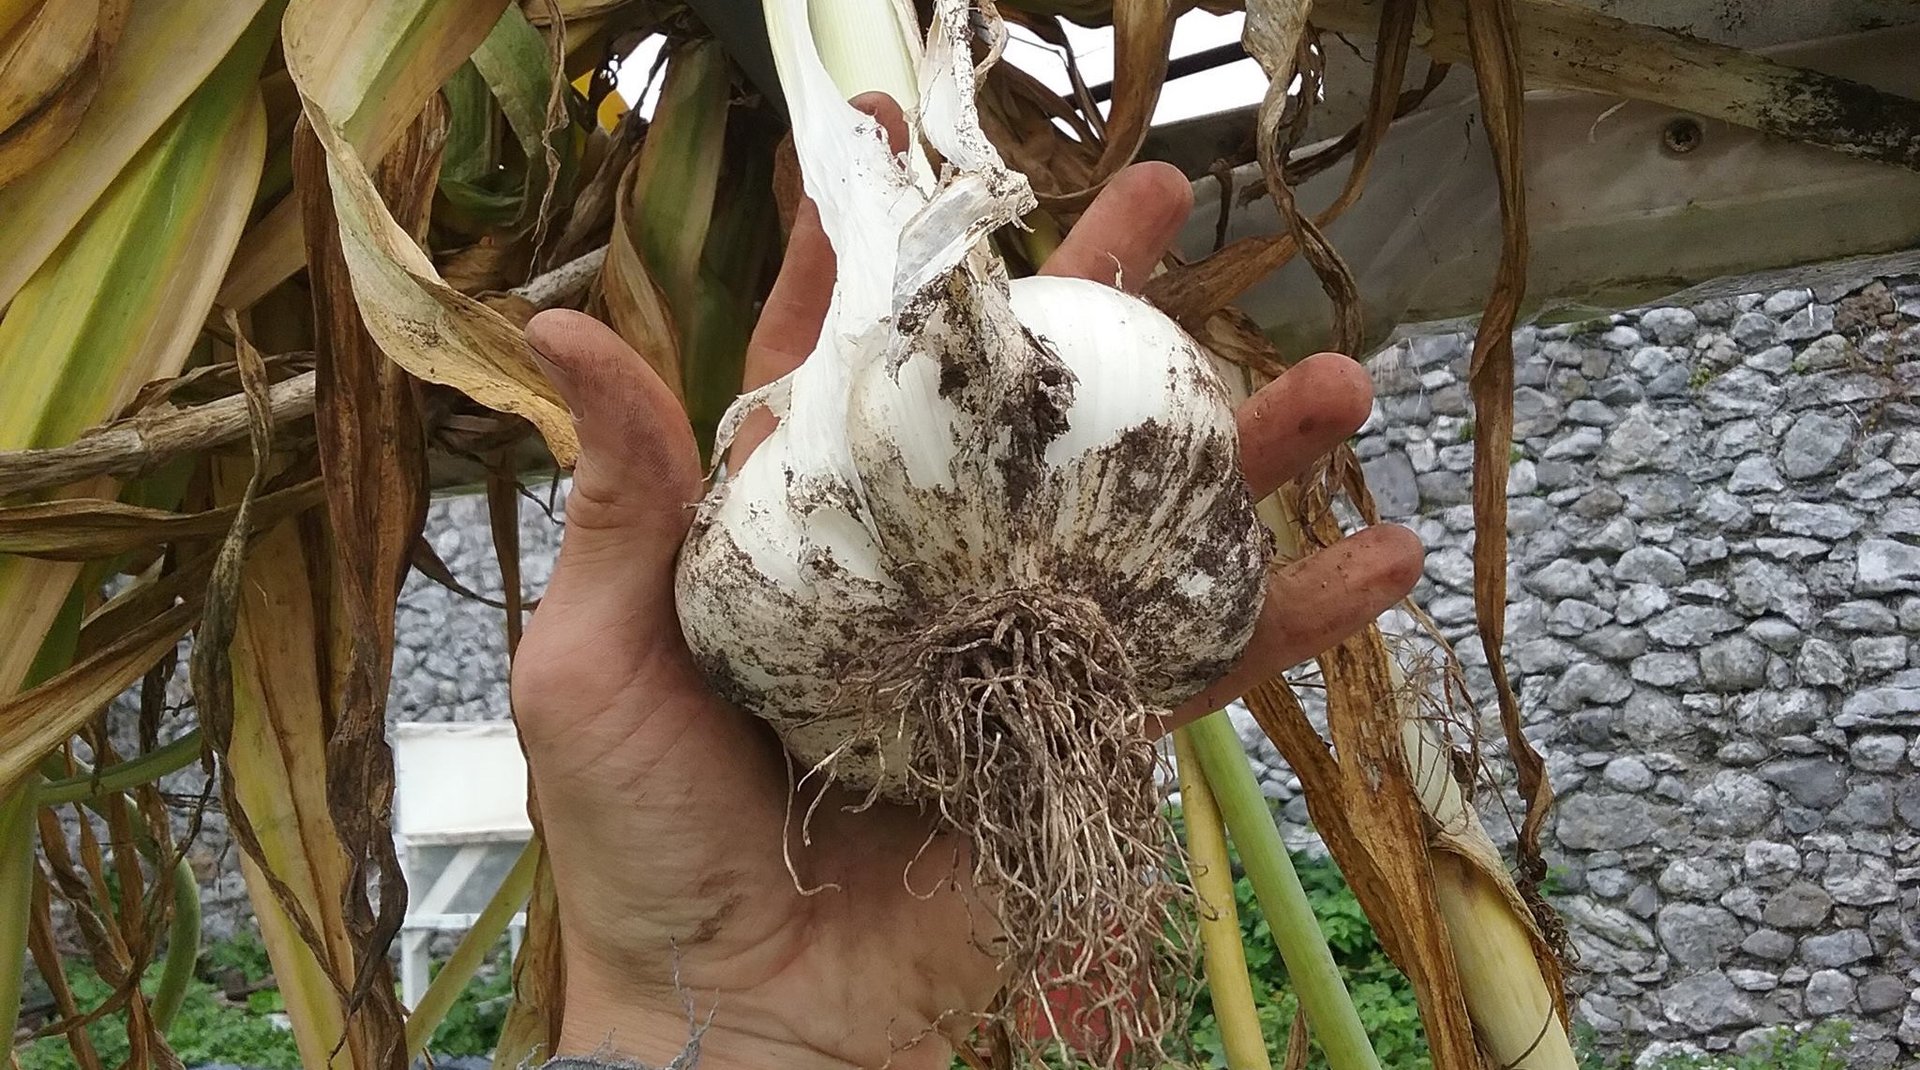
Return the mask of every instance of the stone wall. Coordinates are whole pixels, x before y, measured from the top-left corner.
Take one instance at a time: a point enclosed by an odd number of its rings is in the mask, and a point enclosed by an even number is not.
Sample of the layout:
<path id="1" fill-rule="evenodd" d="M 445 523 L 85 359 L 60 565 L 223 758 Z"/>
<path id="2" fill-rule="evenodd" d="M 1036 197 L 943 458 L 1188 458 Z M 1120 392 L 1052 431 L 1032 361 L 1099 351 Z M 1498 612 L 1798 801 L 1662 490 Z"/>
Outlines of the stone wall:
<path id="1" fill-rule="evenodd" d="M 1579 1012 L 1607 1045 L 1637 1051 L 1660 1039 L 1728 1049 L 1759 1026 L 1843 1018 L 1855 1021 L 1860 1066 L 1910 1066 L 1920 1054 L 1920 846 L 1920 341 L 1920 279 L 1890 280 L 1815 294 L 1800 289 L 1519 332 L 1508 655 L 1531 735 L 1546 755 L 1562 801 L 1550 856 L 1578 963 Z M 1467 338 L 1432 334 L 1397 344 L 1371 362 L 1379 393 L 1375 416 L 1356 443 L 1383 511 L 1415 527 L 1430 549 L 1421 598 L 1461 653 L 1471 683 L 1484 696 L 1488 678 L 1472 627 L 1469 495 L 1473 426 L 1464 385 Z M 404 594 L 391 714 L 407 721 L 506 717 L 506 662 L 499 613 L 415 574 Z M 501 590 L 481 502 L 451 498 L 434 504 L 429 537 L 457 578 L 496 600 Z M 521 534 L 529 594 L 545 584 L 559 530 L 540 504 L 525 502 Z M 1297 782 L 1269 752 L 1262 783 L 1281 803 L 1290 843 L 1312 846 Z"/>
<path id="2" fill-rule="evenodd" d="M 1856 1021 L 1856 1065 L 1892 1067 L 1920 1061 L 1920 1054 L 1920 724 L 1920 280 L 1905 279 L 1819 294 L 1797 289 L 1518 332 L 1508 656 L 1527 724 L 1561 796 L 1550 858 L 1579 962 L 1579 1013 L 1608 1043 L 1637 1049 L 1655 1037 L 1726 1049 L 1760 1026 L 1847 1018 Z M 1414 526 L 1429 549 L 1421 599 L 1456 646 L 1481 697 L 1490 684 L 1472 622 L 1470 480 L 1473 427 L 1464 386 L 1469 338 L 1415 337 L 1374 359 L 1378 412 L 1357 446 L 1383 511 Z M 1298 789 L 1281 774 L 1267 780 L 1282 797 Z"/>

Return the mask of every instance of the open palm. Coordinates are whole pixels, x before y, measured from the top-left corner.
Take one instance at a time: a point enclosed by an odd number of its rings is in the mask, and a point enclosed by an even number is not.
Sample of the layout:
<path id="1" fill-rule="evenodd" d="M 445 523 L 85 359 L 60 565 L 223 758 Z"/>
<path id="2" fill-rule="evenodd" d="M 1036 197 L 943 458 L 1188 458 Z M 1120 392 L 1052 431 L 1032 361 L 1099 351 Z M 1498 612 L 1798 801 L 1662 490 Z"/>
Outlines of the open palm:
<path id="1" fill-rule="evenodd" d="M 529 338 L 576 417 L 581 443 L 560 558 L 514 663 L 512 697 L 530 760 L 558 890 L 568 979 L 562 1053 L 610 1052 L 662 1066 L 689 1040 L 688 999 L 702 1023 L 705 1066 L 946 1066 L 951 1051 L 934 1026 L 966 1025 L 966 1012 L 984 1009 L 997 985 L 995 963 L 975 949 L 967 895 L 953 885 L 955 845 L 927 845 L 931 819 L 910 807 L 882 806 L 852 813 L 830 797 L 812 819 L 810 844 L 800 841 L 789 765 L 767 726 L 716 697 L 695 665 L 680 632 L 673 599 L 674 560 L 704 486 L 695 441 L 676 399 L 645 362 L 604 325 L 576 312 L 546 312 L 529 324 Z M 1242 666 L 1174 713 L 1174 721 L 1200 715 L 1246 686 L 1334 644 L 1407 593 L 1419 573 L 1420 548 L 1406 530 L 1380 526 L 1279 571 Z M 1324 354 L 1303 361 L 1240 409 L 1243 473 L 1257 498 L 1296 476 L 1365 420 L 1372 396 L 1365 372 L 1346 358 Z M 1144 280 L 1192 208 L 1189 185 L 1174 168 L 1148 163 L 1125 170 L 1091 207 L 1044 270 L 1104 282 Z M 787 373 L 813 349 L 832 289 L 833 254 L 810 206 L 801 211 L 747 357 L 747 388 Z M 764 413 L 735 446 L 736 464 L 772 426 Z"/>

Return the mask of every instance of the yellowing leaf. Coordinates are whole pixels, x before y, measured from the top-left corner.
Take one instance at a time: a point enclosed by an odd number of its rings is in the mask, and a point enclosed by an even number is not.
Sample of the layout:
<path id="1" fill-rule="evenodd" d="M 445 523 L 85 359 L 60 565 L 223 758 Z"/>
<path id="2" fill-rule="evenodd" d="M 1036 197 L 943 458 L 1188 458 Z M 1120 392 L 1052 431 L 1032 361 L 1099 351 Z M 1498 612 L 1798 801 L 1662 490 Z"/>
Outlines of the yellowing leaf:
<path id="1" fill-rule="evenodd" d="M 565 992 L 562 933 L 550 857 L 537 835 L 530 846 L 537 852 L 536 869 L 526 911 L 527 920 L 526 937 L 512 965 L 513 999 L 504 1020 L 493 1057 L 492 1070 L 515 1070 L 554 1054 L 561 1025 Z"/>
<path id="2" fill-rule="evenodd" d="M 0 187 L 44 160 L 69 138 L 98 91 L 101 75 L 124 23 L 127 0 L 71 0 L 61 3 L 45 3 L 0 38 Z"/>
<path id="3" fill-rule="evenodd" d="M 419 1002 L 409 1013 L 406 1025 L 408 1058 L 418 1057 L 472 978 L 506 932 L 515 915 L 527 904 L 542 857 L 541 843 L 536 838 L 525 845 L 518 858 L 421 997 Z"/>
<path id="4" fill-rule="evenodd" d="M 181 603 L 151 618 L 42 684 L 0 702 L 0 790 L 11 791 L 23 777 L 33 773 L 42 755 L 58 746 L 177 645 L 198 614 L 197 606 Z"/>
<path id="5" fill-rule="evenodd" d="M 316 107 L 328 116 L 356 152 L 363 166 L 380 158 L 422 106 L 485 39 L 506 7 L 506 0 L 294 0 L 281 26 L 288 67 L 308 106 L 310 120 Z M 245 309 L 298 270 L 304 261 L 298 205 L 288 198 L 247 232 L 220 297 L 222 305 Z"/>
<path id="6" fill-rule="evenodd" d="M 559 463 L 570 466 L 579 449 L 570 415 L 534 363 L 522 332 L 500 313 L 446 285 L 423 250 L 394 220 L 379 196 L 343 124 L 351 119 L 328 109 L 328 99 L 339 105 L 353 97 L 334 83 L 343 78 L 340 58 L 329 51 L 330 32 L 352 33 L 351 9 L 367 5 L 322 3 L 303 0 L 290 9 L 286 23 L 285 55 L 308 117 L 325 152 L 343 253 L 367 330 L 388 356 L 419 378 L 458 388 L 483 405 L 522 416 L 536 425 Z M 444 50 L 432 55 L 432 80 L 423 83 L 421 71 L 396 76 L 367 56 L 365 77 L 394 80 L 419 91 L 421 101 L 463 60 L 450 36 L 429 38 L 429 44 Z M 441 15 L 455 4 L 398 5 Z"/>
<path id="7" fill-rule="evenodd" d="M 260 851 L 265 871 L 250 854 L 243 855 L 243 871 L 305 1067 L 373 1066 L 352 1046 L 338 1048 L 345 1020 L 328 968 L 349 973 L 352 953 L 340 902 L 349 878 L 347 857 L 329 815 L 326 797 L 324 713 L 333 685 L 316 664 L 316 651 L 328 638 L 319 634 L 315 614 L 317 597 L 308 573 L 308 551 L 298 525 L 285 522 L 261 538 L 245 566 L 232 644 L 232 724 L 227 760 L 235 797 Z M 290 892 L 300 911 L 298 921 L 283 907 L 272 885 L 277 882 Z M 320 937 L 325 958 L 318 957 L 299 931 L 304 922 Z M 238 499 L 237 481 L 228 475 L 229 501 Z"/>
<path id="8" fill-rule="evenodd" d="M 127 404 L 144 382 L 178 372 L 201 328 L 251 202 L 265 149 L 264 120 L 255 83 L 271 27 L 262 24 L 253 31 L 93 206 L 85 222 L 21 289 L 0 325 L 0 450 L 42 447 L 71 441 Z M 0 619 L 9 620 L 13 640 L 0 646 L 0 696 L 17 690 L 45 632 L 77 574 L 77 566 L 0 556 Z M 110 496 L 110 483 L 89 487 L 94 495 Z M 0 201 L 17 190 L 0 190 Z"/>
<path id="9" fill-rule="evenodd" d="M 228 56 L 267 0 L 145 0 L 133 6 L 93 105 L 64 147 L 30 174 L 0 189 L 0 234 L 7 235 L 6 254 L 0 257 L 0 306 L 6 305 L 64 241 L 119 175 Z M 230 188 L 242 172 L 229 172 L 226 181 Z M 62 6 L 69 0 L 48 0 L 48 7 Z M 258 59 L 248 77 L 257 75 Z"/>
<path id="10" fill-rule="evenodd" d="M 0 798 L 0 1020 L 18 1021 L 22 982 L 24 976 L 31 895 L 35 865 L 37 793 L 35 784 L 30 782 Z"/>

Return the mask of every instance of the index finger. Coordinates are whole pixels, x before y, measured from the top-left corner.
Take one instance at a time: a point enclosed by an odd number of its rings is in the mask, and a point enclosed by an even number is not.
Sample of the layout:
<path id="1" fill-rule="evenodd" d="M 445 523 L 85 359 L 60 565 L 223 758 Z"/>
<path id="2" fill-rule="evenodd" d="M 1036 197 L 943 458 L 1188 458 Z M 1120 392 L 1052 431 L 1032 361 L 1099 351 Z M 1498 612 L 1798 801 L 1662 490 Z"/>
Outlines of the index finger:
<path id="1" fill-rule="evenodd" d="M 779 274 L 766 299 L 744 356 L 742 391 L 750 391 L 789 374 L 803 362 L 816 345 L 832 295 L 836 268 L 835 255 L 813 200 L 805 198 L 798 209 Z M 895 152 L 905 147 L 905 117 L 897 103 L 883 93 L 867 93 L 853 99 L 853 106 L 877 118 Z M 728 455 L 731 466 L 737 468 L 774 427 L 777 422 L 770 412 L 759 410 L 743 421 Z"/>
<path id="2" fill-rule="evenodd" d="M 1182 172 L 1165 162 L 1134 163 L 1118 173 L 1087 209 L 1039 271 L 1043 275 L 1078 277 L 1137 292 L 1177 237 L 1193 207 L 1192 187 Z"/>

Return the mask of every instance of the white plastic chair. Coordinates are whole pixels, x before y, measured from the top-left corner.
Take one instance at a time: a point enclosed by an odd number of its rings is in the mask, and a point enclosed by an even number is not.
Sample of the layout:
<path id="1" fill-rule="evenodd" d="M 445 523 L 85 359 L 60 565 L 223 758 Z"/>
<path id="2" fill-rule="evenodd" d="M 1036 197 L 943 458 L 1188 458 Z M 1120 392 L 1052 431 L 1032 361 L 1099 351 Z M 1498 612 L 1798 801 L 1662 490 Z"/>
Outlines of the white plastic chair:
<path id="1" fill-rule="evenodd" d="M 428 944 L 433 933 L 470 929 L 533 833 L 527 811 L 527 771 L 513 725 L 509 722 L 477 723 L 404 723 L 396 725 L 390 737 L 395 761 L 394 838 L 410 895 L 400 938 L 401 995 L 407 1008 L 415 1007 L 428 986 Z M 509 923 L 510 943 L 516 954 L 526 925 L 523 911 Z"/>

